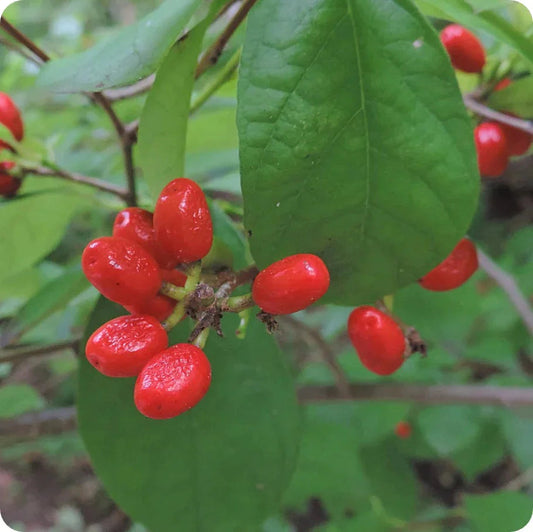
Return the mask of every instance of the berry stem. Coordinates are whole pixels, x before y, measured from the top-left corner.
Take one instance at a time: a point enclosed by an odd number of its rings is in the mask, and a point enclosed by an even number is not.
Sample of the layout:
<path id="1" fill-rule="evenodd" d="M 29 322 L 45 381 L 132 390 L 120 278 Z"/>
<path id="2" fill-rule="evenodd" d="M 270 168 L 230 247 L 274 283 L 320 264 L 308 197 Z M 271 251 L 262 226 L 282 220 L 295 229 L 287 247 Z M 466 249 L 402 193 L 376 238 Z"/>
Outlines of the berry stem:
<path id="1" fill-rule="evenodd" d="M 185 317 L 186 313 L 187 306 L 188 300 L 185 296 L 181 301 L 179 301 L 171 315 L 165 320 L 161 324 L 166 331 L 170 331 L 172 329 Z"/>
<path id="2" fill-rule="evenodd" d="M 241 340 L 245 339 L 246 335 L 247 328 L 249 323 L 251 313 L 250 309 L 246 309 L 246 310 L 239 312 L 240 322 L 238 327 L 235 333 L 237 338 Z"/>
<path id="3" fill-rule="evenodd" d="M 239 313 L 254 306 L 255 306 L 251 293 L 239 296 L 229 297 L 221 306 L 221 311 L 231 312 L 235 312 Z"/>
<path id="4" fill-rule="evenodd" d="M 205 346 L 209 335 L 210 330 L 209 326 L 201 332 L 192 343 L 192 344 L 201 349 L 204 349 Z"/>
<path id="5" fill-rule="evenodd" d="M 160 291 L 160 293 L 177 301 L 181 301 L 188 293 L 185 287 L 180 287 L 176 286 L 169 282 L 163 281 Z"/>

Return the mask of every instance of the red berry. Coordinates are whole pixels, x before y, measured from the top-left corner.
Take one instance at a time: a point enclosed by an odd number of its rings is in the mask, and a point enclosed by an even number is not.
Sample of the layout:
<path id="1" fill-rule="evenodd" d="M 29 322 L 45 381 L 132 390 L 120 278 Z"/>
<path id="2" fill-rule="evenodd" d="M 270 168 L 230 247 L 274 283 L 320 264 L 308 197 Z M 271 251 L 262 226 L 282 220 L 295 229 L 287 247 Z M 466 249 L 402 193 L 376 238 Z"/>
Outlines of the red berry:
<path id="1" fill-rule="evenodd" d="M 404 439 L 409 438 L 412 432 L 411 424 L 405 421 L 399 421 L 395 427 L 394 431 L 396 435 L 400 438 Z"/>
<path id="2" fill-rule="evenodd" d="M 89 362 L 99 371 L 103 374 L 110 377 L 136 377 L 149 360 L 168 346 L 168 335 L 161 325 L 154 317 L 145 315 L 120 316 L 104 324 L 91 335 L 86 345 L 86 356 Z"/>
<path id="3" fill-rule="evenodd" d="M 479 171 L 482 176 L 489 177 L 499 177 L 505 170 L 508 163 L 508 154 L 507 141 L 503 130 L 499 124 L 492 122 L 485 122 L 475 128 L 474 135 Z"/>
<path id="4" fill-rule="evenodd" d="M 0 164 L 0 195 L 6 197 L 11 197 L 15 195 L 21 185 L 21 180 L 13 176 L 8 173 L 11 169 L 15 167 L 15 163 L 11 161 L 2 161 Z"/>
<path id="5" fill-rule="evenodd" d="M 495 86 L 494 89 L 494 91 L 498 91 L 503 90 L 513 83 L 509 77 L 506 77 L 498 82 Z"/>
<path id="6" fill-rule="evenodd" d="M 205 395 L 210 385 L 211 379 L 211 367 L 208 359 L 201 349 L 191 344 L 177 344 L 163 351 L 150 360 L 138 376 L 134 391 L 134 401 L 137 408 L 143 415 L 155 419 L 166 419 L 174 417 L 188 410 L 197 404 Z"/>
<path id="7" fill-rule="evenodd" d="M 205 196 L 201 189 L 195 182 L 185 178 L 171 180 L 162 191 L 157 201 L 154 213 L 154 224 L 156 239 L 161 248 L 179 263 L 186 263 L 193 262 L 202 258 L 209 252 L 213 239 L 213 231 L 211 218 Z"/>
<path id="8" fill-rule="evenodd" d="M 0 123 L 4 125 L 8 129 L 9 129 L 15 139 L 20 142 L 24 135 L 24 131 L 23 124 L 19 110 L 16 106 L 11 98 L 7 94 L 0 92 Z"/>
<path id="9" fill-rule="evenodd" d="M 176 300 L 158 293 L 152 298 L 145 301 L 141 301 L 133 305 L 125 305 L 126 310 L 133 314 L 147 314 L 154 317 L 158 320 L 161 321 L 165 320 L 173 311 L 177 302 Z M 186 275 L 176 270 L 160 270 L 162 280 L 181 287 L 185 285 Z"/>
<path id="10" fill-rule="evenodd" d="M 0 150 L 6 149 L 12 152 L 14 152 L 14 150 L 12 146 L 6 142 L 2 140 L 0 140 Z"/>
<path id="11" fill-rule="evenodd" d="M 519 129 L 506 124 L 500 123 L 500 126 L 503 131 L 506 138 L 507 145 L 507 149 L 509 156 L 519 156 L 525 154 L 529 149 L 533 140 L 533 136 L 525 131 Z M 506 115 L 518 118 L 520 118 L 516 115 L 507 111 Z"/>
<path id="12" fill-rule="evenodd" d="M 147 250 L 156 260 L 162 268 L 171 269 L 177 265 L 177 261 L 173 259 L 158 246 L 155 238 L 155 234 L 153 226 L 153 215 L 149 211 L 135 207 L 131 207 L 123 210 L 118 213 L 115 219 L 113 227 L 113 236 L 124 238 L 136 242 Z"/>
<path id="13" fill-rule="evenodd" d="M 396 371 L 403 364 L 406 345 L 404 335 L 400 327 L 390 316 L 371 306 L 361 306 L 352 311 L 348 320 L 348 333 L 351 341 L 363 365 L 371 371 L 379 375 L 388 375 Z"/>
<path id="14" fill-rule="evenodd" d="M 466 238 L 462 238 L 447 258 L 436 267 L 418 281 L 422 287 L 429 290 L 436 291 L 444 291 L 453 289 L 458 287 L 465 283 L 474 273 L 478 267 L 478 260 L 476 248 L 472 242 Z"/>
<path id="15" fill-rule="evenodd" d="M 82 255 L 82 268 L 89 281 L 107 298 L 122 305 L 136 304 L 151 298 L 155 296 L 161 287 L 161 277 L 158 266 L 154 258 L 142 247 L 138 244 L 118 237 L 101 237 L 90 242 L 86 247 Z"/>
<path id="16" fill-rule="evenodd" d="M 318 256 L 311 254 L 297 254 L 285 258 L 272 264 L 260 272 L 255 279 L 252 288 L 252 295 L 255 302 L 263 311 L 272 314 L 290 314 L 304 309 L 322 297 L 328 291 L 330 279 L 329 272 L 325 264 Z"/>
<path id="17" fill-rule="evenodd" d="M 440 34 L 441 41 L 449 55 L 452 64 L 455 69 L 470 73 L 478 73 L 482 71 L 486 60 L 484 47 L 478 38 L 465 28 L 457 24 L 451 24 L 442 30 Z"/>

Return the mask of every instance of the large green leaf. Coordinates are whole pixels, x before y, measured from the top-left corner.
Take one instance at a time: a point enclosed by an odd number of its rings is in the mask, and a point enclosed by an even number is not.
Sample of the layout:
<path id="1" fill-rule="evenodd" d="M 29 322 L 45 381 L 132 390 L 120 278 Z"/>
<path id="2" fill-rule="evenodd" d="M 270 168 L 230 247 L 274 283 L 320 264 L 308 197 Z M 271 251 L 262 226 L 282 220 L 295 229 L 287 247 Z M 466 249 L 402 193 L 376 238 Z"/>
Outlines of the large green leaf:
<path id="1" fill-rule="evenodd" d="M 482 10 L 478 9 L 478 1 L 474 2 L 465 0 L 415 0 L 420 9 L 428 15 L 457 22 L 474 30 L 486 32 L 498 40 L 507 44 L 520 53 L 529 64 L 533 66 L 533 42 L 524 33 L 519 31 L 509 22 L 497 13 L 489 9 L 500 6 L 495 5 L 487 6 Z"/>
<path id="2" fill-rule="evenodd" d="M 62 92 L 96 91 L 133 82 L 151 73 L 182 30 L 200 4 L 202 0 L 166 0 L 158 8 L 138 22 L 122 29 L 114 35 L 100 42 L 93 47 L 80 53 L 52 61 L 43 66 L 37 80 L 37 86 Z"/>
<path id="3" fill-rule="evenodd" d="M 365 0 L 294 0 L 290 2 L 263 0 L 251 12 L 242 61 L 239 89 L 238 118 L 243 193 L 245 201 L 245 224 L 251 232 L 251 251 L 260 267 L 291 253 L 310 252 L 321 255 L 333 276 L 327 301 L 349 305 L 371 300 L 416 280 L 442 260 L 467 229 L 476 206 L 479 179 L 475 163 L 472 133 L 449 61 L 433 29 L 408 0 L 373 2 Z"/>
<path id="4" fill-rule="evenodd" d="M 25 196 L 18 199 L 0 203 L 0 225 L 3 229 L 0 235 L 0 279 L 10 276 L 31 266 L 41 259 L 56 247 L 62 237 L 67 225 L 79 204 L 76 196 L 51 191 L 45 193 Z"/>
<path id="5" fill-rule="evenodd" d="M 474 526 L 474 532 L 498 532 L 517 531 L 525 527 L 531 517 L 533 505 L 533 499 L 524 493 L 514 492 L 498 492 L 485 495 L 465 495 L 464 501 L 468 517 Z"/>
<path id="6" fill-rule="evenodd" d="M 182 176 L 184 171 L 185 147 L 191 95 L 197 58 L 201 50 L 202 41 L 208 23 L 207 19 L 192 30 L 188 38 L 175 44 L 172 48 L 158 71 L 156 79 L 145 104 L 140 120 L 139 131 L 139 162 L 154 199 L 158 196 L 164 186 L 173 178 Z"/>
<path id="7" fill-rule="evenodd" d="M 265 334 L 264 328 L 256 319 L 250 324 L 245 341 L 236 339 L 234 333 L 238 321 L 234 315 L 224 320 L 226 338 L 210 337 L 206 349 L 212 365 L 213 381 L 207 396 L 194 409 L 172 420 L 158 421 L 147 419 L 137 412 L 132 401 L 133 379 L 109 379 L 101 375 L 84 360 L 80 363 L 78 411 L 81 432 L 97 473 L 113 498 L 134 519 L 146 525 L 152 532 L 252 530 L 276 508 L 291 473 L 295 459 L 298 427 L 298 411 L 290 372 L 272 338 Z M 96 308 L 88 327 L 87 334 L 120 312 L 119 307 L 102 300 Z M 171 336 L 171 343 L 182 342 L 187 333 L 182 329 Z"/>

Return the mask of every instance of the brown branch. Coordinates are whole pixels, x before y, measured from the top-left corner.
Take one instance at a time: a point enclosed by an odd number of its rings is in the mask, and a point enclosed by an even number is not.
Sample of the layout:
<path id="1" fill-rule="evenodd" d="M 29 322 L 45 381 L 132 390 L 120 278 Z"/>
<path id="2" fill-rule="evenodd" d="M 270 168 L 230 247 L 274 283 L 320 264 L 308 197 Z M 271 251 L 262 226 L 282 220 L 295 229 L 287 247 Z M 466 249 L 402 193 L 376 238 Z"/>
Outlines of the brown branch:
<path id="1" fill-rule="evenodd" d="M 129 195 L 129 191 L 124 188 L 107 182 L 97 178 L 85 176 L 77 173 L 71 172 L 57 168 L 39 167 L 32 168 L 26 168 L 22 170 L 26 173 L 29 173 L 46 177 L 58 177 L 73 182 L 90 186 L 106 192 L 111 193 L 126 201 Z"/>
<path id="2" fill-rule="evenodd" d="M 243 3 L 221 34 L 211 46 L 203 55 L 197 67 L 195 75 L 196 79 L 200 77 L 209 67 L 216 64 L 228 41 L 243 21 L 252 7 L 253 7 L 257 0 L 246 0 Z"/>
<path id="3" fill-rule="evenodd" d="M 33 346 L 15 347 L 0 351 L 0 363 L 11 362 L 18 362 L 29 358 L 51 354 L 53 354 L 68 349 L 75 351 L 77 350 L 79 346 L 80 338 L 49 345 L 37 347 Z"/>
<path id="4" fill-rule="evenodd" d="M 365 383 L 351 383 L 350 388 L 350 398 L 342 397 L 335 386 L 310 386 L 302 388 L 298 392 L 299 400 L 303 403 L 346 401 L 411 401 L 424 404 L 472 404 L 495 405 L 510 407 L 529 406 L 533 405 L 533 389 L 529 388 L 470 385 L 427 385 L 388 383 L 369 384 Z"/>
<path id="5" fill-rule="evenodd" d="M 344 371 L 338 362 L 334 353 L 330 347 L 319 332 L 306 324 L 298 320 L 291 316 L 285 316 L 283 319 L 292 326 L 310 339 L 317 347 L 323 360 L 330 370 L 335 380 L 338 395 L 346 399 L 351 397 L 350 385 Z"/>
<path id="6" fill-rule="evenodd" d="M 38 46 L 29 38 L 12 25 L 2 16 L 0 20 L 0 26 L 11 36 L 17 41 L 37 56 L 41 61 L 46 62 L 50 60 L 50 56 L 45 52 Z"/>
<path id="7" fill-rule="evenodd" d="M 463 100 L 466 107 L 478 115 L 502 123 L 529 133 L 533 135 L 533 121 L 524 120 L 494 110 L 481 103 L 470 95 L 464 95 Z"/>
<path id="8" fill-rule="evenodd" d="M 151 75 L 131 85 L 113 89 L 108 89 L 102 92 L 102 93 L 109 102 L 114 102 L 134 97 L 142 94 L 150 90 L 155 80 L 155 74 L 151 74 Z"/>
<path id="9" fill-rule="evenodd" d="M 514 277 L 499 266 L 487 255 L 478 247 L 477 253 L 480 267 L 484 270 L 486 274 L 502 288 L 517 311 L 528 331 L 533 337 L 533 311 L 527 299 L 520 289 Z"/>
<path id="10" fill-rule="evenodd" d="M 15 43 L 10 40 L 0 36 L 0 44 L 12 50 L 26 59 L 31 62 L 38 66 L 39 66 L 43 63 L 25 49 L 20 47 Z"/>
<path id="11" fill-rule="evenodd" d="M 46 410 L 27 413 L 14 418 L 4 419 L 0 419 L 0 436 L 15 439 L 33 439 L 45 435 L 57 434 L 69 431 L 75 430 L 76 426 L 76 412 L 75 407 L 63 407 Z"/>

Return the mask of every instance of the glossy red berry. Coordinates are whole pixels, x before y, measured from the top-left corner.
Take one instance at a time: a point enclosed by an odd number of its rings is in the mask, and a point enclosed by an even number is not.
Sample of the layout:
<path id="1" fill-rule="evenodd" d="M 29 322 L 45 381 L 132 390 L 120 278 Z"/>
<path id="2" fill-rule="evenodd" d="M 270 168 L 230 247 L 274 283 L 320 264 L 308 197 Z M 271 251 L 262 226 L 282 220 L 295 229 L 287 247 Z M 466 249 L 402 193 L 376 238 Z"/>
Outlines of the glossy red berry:
<path id="1" fill-rule="evenodd" d="M 154 226 L 156 239 L 161 248 L 179 263 L 187 263 L 197 261 L 207 255 L 211 247 L 213 239 L 213 233 L 212 222 L 205 196 L 202 190 L 195 182 L 185 178 L 171 180 L 162 191 L 157 201 L 154 213 Z"/>
<path id="2" fill-rule="evenodd" d="M 124 238 L 136 242 L 145 248 L 156 260 L 161 267 L 167 269 L 171 269 L 175 267 L 178 262 L 162 250 L 157 244 L 153 224 L 153 216 L 151 212 L 137 207 L 129 207 L 119 212 L 115 219 L 113 227 L 113 236 Z"/>
<path id="3" fill-rule="evenodd" d="M 89 281 L 106 297 L 112 301 L 124 305 L 136 304 L 154 297 L 160 289 L 161 279 L 159 268 L 154 258 L 142 247 L 136 243 L 119 237 L 101 237 L 90 242 L 86 247 L 82 255 L 82 268 Z"/>
<path id="4" fill-rule="evenodd" d="M 162 321 L 166 319 L 173 311 L 177 302 L 176 300 L 161 294 L 156 294 L 153 298 L 130 305 L 125 305 L 126 310 L 133 314 L 147 314 L 156 318 L 157 320 Z M 160 270 L 162 280 L 173 284 L 180 287 L 184 286 L 187 278 L 186 275 L 176 270 Z"/>
<path id="5" fill-rule="evenodd" d="M 154 317 L 146 315 L 130 315 L 116 318 L 104 324 L 91 335 L 86 345 L 86 356 L 89 362 L 99 371 L 103 374 L 110 377 L 130 377 L 137 376 L 149 360 L 168 346 L 168 335 L 161 325 Z"/>
<path id="6" fill-rule="evenodd" d="M 401 421 L 396 424 L 394 431 L 395 433 L 399 438 L 406 439 L 410 437 L 412 432 L 412 429 L 411 424 L 405 421 Z"/>
<path id="7" fill-rule="evenodd" d="M 255 279 L 252 288 L 253 301 L 265 312 L 276 315 L 293 313 L 304 309 L 322 297 L 328 291 L 330 279 L 329 272 L 325 264 L 318 256 L 310 254 L 297 254 L 285 258 L 272 264 L 260 272 Z"/>
<path id="8" fill-rule="evenodd" d="M 379 375 L 388 375 L 400 368 L 404 361 L 404 354 L 406 347 L 404 335 L 400 327 L 390 316 L 371 306 L 361 306 L 352 311 L 348 320 L 348 333 L 351 341 L 363 365 L 371 371 Z"/>
<path id="9" fill-rule="evenodd" d="M 477 126 L 474 131 L 474 138 L 476 147 L 478 164 L 479 171 L 482 176 L 489 177 L 499 177 L 505 170 L 508 163 L 508 153 L 507 142 L 504 131 L 499 124 L 492 122 L 486 122 Z"/>
<path id="10" fill-rule="evenodd" d="M 6 197 L 11 197 L 15 195 L 21 185 L 21 180 L 15 177 L 8 173 L 11 169 L 15 167 L 15 163 L 11 161 L 4 161 L 0 163 L 0 195 Z"/>
<path id="11" fill-rule="evenodd" d="M 533 136 L 525 131 L 519 129 L 506 124 L 500 123 L 500 126 L 503 131 L 506 138 L 507 148 L 509 156 L 517 156 L 524 155 L 529 149 L 533 140 Z M 518 118 L 520 118 L 513 113 L 507 112 L 506 115 Z"/>
<path id="12" fill-rule="evenodd" d="M 429 290 L 436 291 L 444 291 L 456 288 L 463 284 L 474 274 L 478 267 L 478 258 L 476 249 L 473 243 L 467 238 L 462 238 L 447 258 L 436 267 L 418 281 L 422 287 Z"/>
<path id="13" fill-rule="evenodd" d="M 208 359 L 201 349 L 191 344 L 177 344 L 163 351 L 148 362 L 139 375 L 137 379 L 134 391 L 134 401 L 137 408 L 143 415 L 155 419 L 167 419 L 177 416 L 195 406 L 205 395 L 210 385 L 211 379 L 211 367 Z"/>
<path id="14" fill-rule="evenodd" d="M 449 55 L 452 64 L 455 69 L 470 73 L 477 73 L 481 72 L 485 64 L 486 58 L 484 47 L 479 39 L 472 33 L 460 25 L 456 24 L 452 24 L 441 30 L 440 37 L 442 43 Z"/>
<path id="15" fill-rule="evenodd" d="M 0 123 L 4 125 L 8 129 L 9 129 L 15 139 L 20 142 L 23 138 L 24 132 L 23 124 L 20 112 L 11 98 L 7 94 L 0 92 Z"/>

